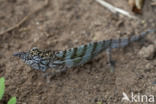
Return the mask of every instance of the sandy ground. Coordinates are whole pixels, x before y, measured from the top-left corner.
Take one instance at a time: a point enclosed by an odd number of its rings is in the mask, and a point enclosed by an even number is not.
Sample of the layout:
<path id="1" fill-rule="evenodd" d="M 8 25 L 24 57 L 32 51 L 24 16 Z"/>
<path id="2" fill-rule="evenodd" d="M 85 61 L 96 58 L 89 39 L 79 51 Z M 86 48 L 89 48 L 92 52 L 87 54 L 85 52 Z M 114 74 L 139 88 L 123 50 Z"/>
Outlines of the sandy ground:
<path id="1" fill-rule="evenodd" d="M 144 47 L 148 47 L 150 45 L 155 45 L 156 41 L 155 34 L 150 35 L 143 44 L 135 43 L 123 49 L 117 49 L 112 51 L 113 58 L 116 62 L 115 72 L 111 74 L 110 68 L 107 64 L 107 60 L 105 52 L 104 52 L 90 62 L 80 67 L 70 69 L 64 74 L 54 78 L 48 83 L 44 77 L 44 72 L 38 71 L 32 69 L 17 58 L 13 57 L 12 54 L 16 52 L 29 50 L 33 47 L 38 47 L 42 49 L 58 50 L 62 50 L 90 42 L 113 38 L 115 39 L 132 35 L 136 35 L 150 28 L 156 28 L 156 6 L 150 6 L 151 0 L 146 0 L 143 10 L 143 15 L 137 15 L 141 20 L 141 22 L 137 20 L 132 20 L 124 16 L 112 14 L 112 13 L 103 7 L 94 0 L 50 0 L 48 5 L 37 13 L 33 14 L 22 26 L 10 32 L 0 35 L 0 76 L 4 76 L 6 80 L 6 92 L 1 104 L 5 104 L 11 96 L 17 96 L 17 104 L 121 104 L 122 94 L 124 92 L 130 96 L 132 91 L 134 94 L 149 95 L 156 95 L 156 86 L 151 83 L 156 80 L 156 56 L 149 60 L 139 55 L 140 50 Z M 43 5 L 43 0 L 0 0 L 0 32 L 1 32 L 21 21 L 20 20 L 29 14 L 29 12 Z M 109 0 L 110 3 L 116 6 L 131 12 L 126 0 Z M 133 103 L 136 104 L 142 104 L 140 103 Z M 125 102 L 124 104 L 129 104 Z"/>

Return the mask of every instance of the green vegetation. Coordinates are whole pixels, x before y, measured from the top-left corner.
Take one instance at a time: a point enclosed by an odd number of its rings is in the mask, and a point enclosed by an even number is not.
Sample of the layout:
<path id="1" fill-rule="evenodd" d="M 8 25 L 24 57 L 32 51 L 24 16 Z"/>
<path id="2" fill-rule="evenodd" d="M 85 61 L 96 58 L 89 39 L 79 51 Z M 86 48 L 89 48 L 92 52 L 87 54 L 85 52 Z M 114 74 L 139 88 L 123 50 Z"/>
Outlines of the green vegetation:
<path id="1" fill-rule="evenodd" d="M 102 102 L 97 102 L 97 104 L 102 104 Z"/>
<path id="2" fill-rule="evenodd" d="M 16 97 L 12 97 L 8 102 L 8 104 L 16 104 Z"/>
<path id="3" fill-rule="evenodd" d="M 0 100 L 2 100 L 3 94 L 4 96 L 5 88 L 5 80 L 2 76 L 2 78 L 0 78 Z M 8 102 L 7 104 L 16 104 L 16 97 L 12 97 Z"/>
<path id="4" fill-rule="evenodd" d="M 0 100 L 1 100 L 4 94 L 5 90 L 5 79 L 4 78 L 0 78 Z"/>

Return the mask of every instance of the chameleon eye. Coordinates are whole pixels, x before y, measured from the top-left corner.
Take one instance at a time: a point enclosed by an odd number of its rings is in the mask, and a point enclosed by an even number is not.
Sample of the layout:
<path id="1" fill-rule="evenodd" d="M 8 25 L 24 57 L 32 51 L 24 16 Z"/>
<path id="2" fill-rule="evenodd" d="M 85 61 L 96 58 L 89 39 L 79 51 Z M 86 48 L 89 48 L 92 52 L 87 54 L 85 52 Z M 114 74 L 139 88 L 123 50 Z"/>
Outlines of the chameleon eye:
<path id="1" fill-rule="evenodd" d="M 37 49 L 39 48 L 35 47 L 31 49 L 30 52 L 34 53 L 35 52 L 39 50 Z"/>
<path id="2" fill-rule="evenodd" d="M 38 48 L 36 47 L 34 47 L 30 50 L 33 51 L 38 50 Z"/>
<path id="3" fill-rule="evenodd" d="M 34 56 L 35 55 L 37 54 L 39 50 L 38 49 L 37 47 L 33 47 L 29 52 L 30 54 Z"/>

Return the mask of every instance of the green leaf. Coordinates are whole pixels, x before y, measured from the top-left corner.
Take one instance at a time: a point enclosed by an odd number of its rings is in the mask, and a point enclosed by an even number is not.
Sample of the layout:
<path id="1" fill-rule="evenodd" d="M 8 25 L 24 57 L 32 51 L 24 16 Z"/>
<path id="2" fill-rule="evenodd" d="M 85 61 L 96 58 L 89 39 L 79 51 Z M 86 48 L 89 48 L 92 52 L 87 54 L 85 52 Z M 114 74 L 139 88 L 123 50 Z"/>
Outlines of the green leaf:
<path id="1" fill-rule="evenodd" d="M 0 77 L 0 100 L 1 100 L 4 94 L 5 90 L 5 80 L 3 76 L 1 79 Z"/>
<path id="2" fill-rule="evenodd" d="M 102 104 L 102 102 L 97 102 L 97 104 Z"/>
<path id="3" fill-rule="evenodd" d="M 16 97 L 12 97 L 8 102 L 7 104 L 16 104 Z"/>

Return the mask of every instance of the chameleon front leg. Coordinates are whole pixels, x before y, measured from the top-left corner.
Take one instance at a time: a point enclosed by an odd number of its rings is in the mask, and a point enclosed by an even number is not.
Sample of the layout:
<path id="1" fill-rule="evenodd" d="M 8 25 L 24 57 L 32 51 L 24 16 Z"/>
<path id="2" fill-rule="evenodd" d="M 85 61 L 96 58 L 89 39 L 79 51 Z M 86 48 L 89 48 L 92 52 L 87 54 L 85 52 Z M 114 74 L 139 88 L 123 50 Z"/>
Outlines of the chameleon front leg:
<path id="1" fill-rule="evenodd" d="M 61 75 L 67 71 L 67 67 L 63 67 L 65 66 L 61 67 L 58 67 L 54 69 L 50 70 L 49 71 L 44 73 L 44 75 L 43 75 L 47 82 L 48 83 L 50 83 L 51 79 L 53 78 Z"/>
<path id="2" fill-rule="evenodd" d="M 110 48 L 109 47 L 106 51 L 108 63 L 109 64 L 111 68 L 111 72 L 114 72 L 115 67 L 115 63 L 112 59 L 112 55 L 111 52 L 112 54 L 112 49 Z"/>

